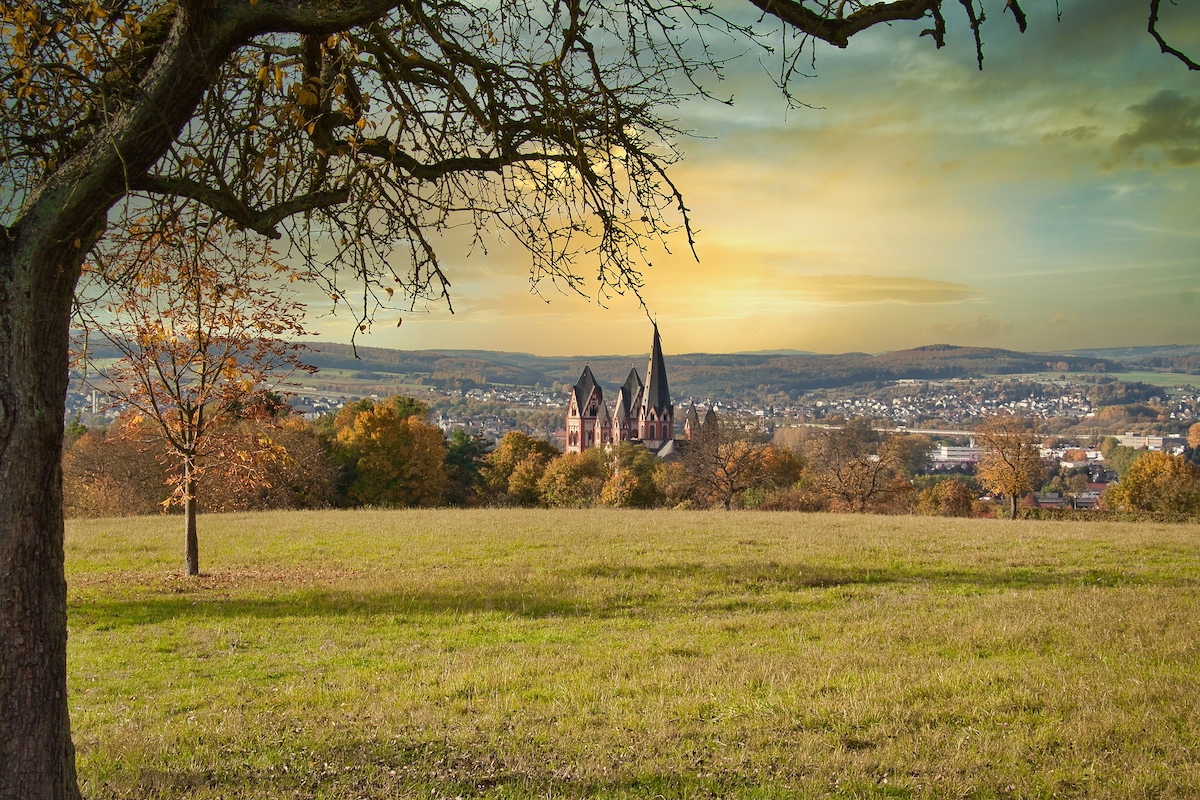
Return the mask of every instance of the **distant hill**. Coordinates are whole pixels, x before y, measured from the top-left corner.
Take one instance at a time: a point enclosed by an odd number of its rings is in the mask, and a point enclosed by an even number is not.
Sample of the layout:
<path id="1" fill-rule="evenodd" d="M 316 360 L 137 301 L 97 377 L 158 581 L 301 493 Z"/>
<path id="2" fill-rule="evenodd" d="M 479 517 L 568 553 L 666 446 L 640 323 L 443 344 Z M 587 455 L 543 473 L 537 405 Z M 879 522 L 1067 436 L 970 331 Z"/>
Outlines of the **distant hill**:
<path id="1" fill-rule="evenodd" d="M 737 399 L 753 394 L 785 392 L 792 396 L 811 389 L 841 387 L 865 382 L 910 379 L 929 380 L 1040 372 L 1107 372 L 1125 369 L 1117 360 L 1093 355 L 1033 354 L 999 349 L 932 345 L 880 354 L 852 353 L 829 355 L 780 352 L 724 354 L 695 353 L 667 355 L 669 381 L 674 397 Z M 463 350 L 405 351 L 359 346 L 357 360 L 348 345 L 321 343 L 304 358 L 317 367 L 394 375 L 401 380 L 439 387 L 464 388 L 487 385 L 550 386 L 574 383 L 586 362 L 604 387 L 614 387 L 623 382 L 631 366 L 645 372 L 647 355 L 544 357 L 521 353 Z"/>
<path id="2" fill-rule="evenodd" d="M 776 350 L 739 351 L 733 355 L 820 355 L 812 351 L 797 350 L 791 349 L 780 349 Z"/>
<path id="3" fill-rule="evenodd" d="M 1069 351 L 1069 354 L 1085 358 L 1111 359 L 1117 360 L 1130 367 L 1200 375 L 1200 345 L 1163 345 L 1121 348 L 1097 348 Z"/>
<path id="4" fill-rule="evenodd" d="M 1086 357 L 1109 358 L 1125 361 L 1139 361 L 1149 358 L 1189 356 L 1200 356 L 1200 345 L 1163 345 L 1111 348 L 1092 348 L 1057 351 L 1053 354 L 1074 355 Z"/>

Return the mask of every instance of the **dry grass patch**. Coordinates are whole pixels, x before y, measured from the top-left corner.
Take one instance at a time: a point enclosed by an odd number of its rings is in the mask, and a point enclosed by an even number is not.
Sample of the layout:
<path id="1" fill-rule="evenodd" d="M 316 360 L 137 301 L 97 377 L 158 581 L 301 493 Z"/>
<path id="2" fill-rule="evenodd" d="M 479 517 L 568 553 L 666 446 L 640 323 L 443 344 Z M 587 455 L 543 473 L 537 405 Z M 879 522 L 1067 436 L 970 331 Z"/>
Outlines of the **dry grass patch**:
<path id="1" fill-rule="evenodd" d="M 202 579 L 182 579 L 177 519 L 72 522 L 67 538 L 72 709 L 84 793 L 92 797 L 496 797 L 1136 797 L 1191 796 L 1200 782 L 1200 592 L 1200 531 L 1194 526 L 987 521 L 823 515 L 591 511 L 439 511 L 273 513 L 206 517 L 201 527 Z"/>

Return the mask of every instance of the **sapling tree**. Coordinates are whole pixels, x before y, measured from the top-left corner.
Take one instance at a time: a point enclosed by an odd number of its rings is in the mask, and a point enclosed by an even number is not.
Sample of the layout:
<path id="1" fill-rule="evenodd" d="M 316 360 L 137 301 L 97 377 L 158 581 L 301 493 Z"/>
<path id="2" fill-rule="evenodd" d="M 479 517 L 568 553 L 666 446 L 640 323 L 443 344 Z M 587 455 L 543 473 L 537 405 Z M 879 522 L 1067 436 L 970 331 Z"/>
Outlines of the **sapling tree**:
<path id="1" fill-rule="evenodd" d="M 120 358 L 95 360 L 85 345 L 80 355 L 89 362 L 89 381 L 117 405 L 132 408 L 123 425 L 125 435 L 142 439 L 149 431 L 175 463 L 173 501 L 183 504 L 185 523 L 185 567 L 188 575 L 198 575 L 197 496 L 205 470 L 221 471 L 234 479 L 227 489 L 260 481 L 262 462 L 278 456 L 278 448 L 263 434 L 248 437 L 232 421 L 272 407 L 273 394 L 293 370 L 315 371 L 300 360 L 303 308 L 286 287 L 291 271 L 274 258 L 269 247 L 206 217 L 195 208 L 187 208 L 167 221 L 135 222 L 123 235 L 111 237 L 84 266 L 77 311 L 89 335 L 99 335 Z"/>

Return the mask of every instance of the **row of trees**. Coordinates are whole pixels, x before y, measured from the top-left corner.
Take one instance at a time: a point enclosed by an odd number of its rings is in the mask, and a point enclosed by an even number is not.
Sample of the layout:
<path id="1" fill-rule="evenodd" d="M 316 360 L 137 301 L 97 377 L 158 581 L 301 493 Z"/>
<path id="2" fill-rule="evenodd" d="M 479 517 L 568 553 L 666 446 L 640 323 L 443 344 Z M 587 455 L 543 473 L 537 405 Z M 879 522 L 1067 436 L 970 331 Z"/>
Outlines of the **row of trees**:
<path id="1" fill-rule="evenodd" d="M 212 446 L 189 468 L 199 508 L 214 511 L 366 505 L 386 507 L 477 506 L 488 505 L 578 507 L 602 504 L 617 507 L 652 507 L 665 504 L 732 507 L 746 491 L 788 488 L 799 478 L 802 463 L 789 449 L 770 445 L 750 430 L 732 435 L 715 430 L 689 445 L 681 462 L 666 465 L 644 448 L 625 442 L 611 449 L 563 455 L 547 442 L 514 430 L 495 442 L 457 430 L 447 437 L 428 421 L 429 407 L 412 397 L 398 396 L 382 400 L 361 399 L 310 423 L 289 416 L 232 418 L 208 432 Z M 148 513 L 176 502 L 180 464 L 175 447 L 148 419 L 130 414 L 108 430 L 88 430 L 75 422 L 70 426 L 63 461 L 67 511 L 78 516 Z M 252 455 L 230 458 L 229 451 Z"/>
<path id="2" fill-rule="evenodd" d="M 678 442 L 678 458 L 663 462 L 642 447 L 624 443 L 610 449 L 562 455 L 546 441 L 513 431 L 496 442 L 458 430 L 447 436 L 429 422 L 429 406 L 411 397 L 397 396 L 378 401 L 364 398 L 310 423 L 285 415 L 286 407 L 274 404 L 276 416 L 251 415 L 227 421 L 209 434 L 222 444 L 209 450 L 210 458 L 190 466 L 193 482 L 204 479 L 197 506 L 206 511 L 227 511 L 358 506 L 398 507 L 479 506 L 752 508 L 953 515 L 992 514 L 994 505 L 977 500 L 984 492 L 1003 499 L 1011 516 L 1035 490 L 1084 491 L 1089 486 L 1086 474 L 1057 474 L 1043 463 L 1033 426 L 1019 417 L 995 417 L 976 432 L 986 452 L 973 475 L 928 475 L 929 440 L 925 436 L 892 434 L 875 429 L 867 419 L 855 419 L 838 429 L 790 429 L 769 443 L 756 427 L 710 417 L 697 439 Z M 72 424 L 63 462 L 66 509 L 73 516 L 94 516 L 151 513 L 179 502 L 177 451 L 146 420 L 132 416 L 110 430 L 89 431 Z M 1182 457 L 1123 448 L 1106 441 L 1110 462 L 1119 462 L 1121 478 L 1102 498 L 1110 509 L 1200 513 L 1200 467 L 1186 457 L 1200 452 L 1192 446 Z"/>
<path id="3" fill-rule="evenodd" d="M 272 405 L 276 415 L 237 416 L 208 431 L 215 446 L 189 468 L 199 508 L 220 511 L 367 505 L 384 507 L 483 506 L 749 508 L 971 514 L 980 483 L 964 478 L 941 480 L 925 476 L 930 440 L 921 436 L 898 436 L 875 430 L 867 420 L 857 419 L 838 429 L 812 429 L 803 436 L 769 442 L 757 427 L 711 415 L 695 439 L 677 442 L 678 457 L 664 462 L 642 447 L 625 442 L 610 449 L 561 454 L 546 441 L 513 431 L 494 442 L 456 430 L 448 437 L 429 422 L 429 407 L 412 397 L 397 396 L 381 400 L 362 399 L 310 423 L 286 415 L 283 405 Z M 179 501 L 177 449 L 147 419 L 131 415 L 105 432 L 71 425 L 63 461 L 67 512 L 82 516 L 148 513 Z M 1032 481 L 1035 463 L 1024 449 L 1014 461 L 1025 472 L 1013 480 Z M 983 483 L 1000 485 L 1003 470 L 997 465 L 994 479 L 983 470 Z M 1010 491 L 1021 497 L 1026 484 L 1008 483 Z"/>

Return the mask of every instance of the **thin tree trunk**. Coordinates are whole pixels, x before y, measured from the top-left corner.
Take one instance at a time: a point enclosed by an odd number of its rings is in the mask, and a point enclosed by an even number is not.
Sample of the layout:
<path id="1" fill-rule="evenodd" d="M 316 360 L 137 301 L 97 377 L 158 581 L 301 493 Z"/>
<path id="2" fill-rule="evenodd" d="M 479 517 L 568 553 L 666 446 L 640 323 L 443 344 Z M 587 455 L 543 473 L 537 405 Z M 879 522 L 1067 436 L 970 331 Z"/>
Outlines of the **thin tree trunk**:
<path id="1" fill-rule="evenodd" d="M 56 259 L 62 268 L 48 271 L 40 261 L 48 255 L 40 248 L 23 248 L 0 228 L 0 800 L 54 800 L 79 798 L 71 739 L 66 687 L 67 622 L 61 461 L 68 368 L 70 301 L 77 268 L 71 269 L 71 258 Z"/>
<path id="2" fill-rule="evenodd" d="M 1017 498 L 1015 494 L 1010 496 L 1010 508 L 1011 512 L 1010 519 L 1016 520 L 1017 516 L 1018 502 Z"/>
<path id="3" fill-rule="evenodd" d="M 192 577 L 199 574 L 197 525 L 196 512 L 196 495 L 197 483 L 195 475 L 195 455 L 187 455 L 184 462 L 185 480 L 185 543 L 186 551 L 185 559 L 187 574 Z"/>

